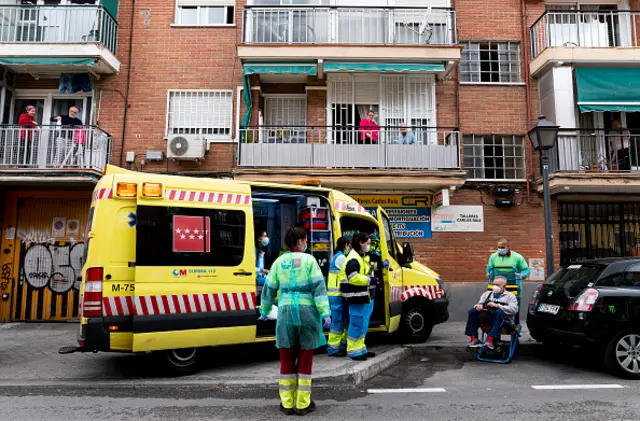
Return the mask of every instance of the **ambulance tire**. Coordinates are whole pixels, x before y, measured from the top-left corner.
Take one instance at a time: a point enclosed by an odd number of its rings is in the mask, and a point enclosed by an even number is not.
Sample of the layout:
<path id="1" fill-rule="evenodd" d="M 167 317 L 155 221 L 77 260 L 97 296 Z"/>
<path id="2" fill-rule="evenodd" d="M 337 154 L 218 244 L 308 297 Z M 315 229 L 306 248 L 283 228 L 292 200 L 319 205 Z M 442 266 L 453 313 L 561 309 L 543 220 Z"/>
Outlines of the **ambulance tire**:
<path id="1" fill-rule="evenodd" d="M 160 355 L 163 363 L 168 372 L 174 375 L 180 375 L 193 374 L 199 370 L 203 350 L 199 348 L 188 348 L 186 349 L 181 349 L 169 350 L 161 352 Z"/>
<path id="2" fill-rule="evenodd" d="M 421 343 L 426 341 L 430 336 L 433 329 L 433 325 L 431 317 L 432 312 L 430 307 L 431 303 L 423 299 L 415 298 L 404 303 L 401 321 L 399 330 L 400 338 L 403 343 Z"/>

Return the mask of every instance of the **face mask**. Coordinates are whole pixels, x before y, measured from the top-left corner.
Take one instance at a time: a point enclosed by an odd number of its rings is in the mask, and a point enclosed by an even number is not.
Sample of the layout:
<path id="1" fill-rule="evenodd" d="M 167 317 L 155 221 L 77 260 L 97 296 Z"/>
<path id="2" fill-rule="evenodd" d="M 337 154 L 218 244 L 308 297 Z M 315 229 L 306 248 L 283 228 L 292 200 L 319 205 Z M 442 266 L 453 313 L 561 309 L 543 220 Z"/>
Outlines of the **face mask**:
<path id="1" fill-rule="evenodd" d="M 503 256 L 507 254 L 507 249 L 505 248 L 502 248 L 498 249 L 498 251 L 499 255 Z"/>
<path id="2" fill-rule="evenodd" d="M 307 248 L 307 244 L 306 244 L 302 247 L 301 251 L 302 253 L 306 252 Z"/>
<path id="3" fill-rule="evenodd" d="M 350 248 L 346 248 L 344 254 L 347 255 L 349 254 L 351 250 Z"/>
<path id="4" fill-rule="evenodd" d="M 366 253 L 370 252 L 371 246 L 372 245 L 368 244 L 365 247 L 365 251 Z"/>
<path id="5" fill-rule="evenodd" d="M 261 243 L 263 247 L 267 247 L 269 243 L 269 239 L 270 238 L 266 237 L 261 240 Z"/>
<path id="6" fill-rule="evenodd" d="M 493 291 L 494 295 L 500 295 L 501 293 L 501 288 L 499 286 L 495 285 L 493 287 Z"/>

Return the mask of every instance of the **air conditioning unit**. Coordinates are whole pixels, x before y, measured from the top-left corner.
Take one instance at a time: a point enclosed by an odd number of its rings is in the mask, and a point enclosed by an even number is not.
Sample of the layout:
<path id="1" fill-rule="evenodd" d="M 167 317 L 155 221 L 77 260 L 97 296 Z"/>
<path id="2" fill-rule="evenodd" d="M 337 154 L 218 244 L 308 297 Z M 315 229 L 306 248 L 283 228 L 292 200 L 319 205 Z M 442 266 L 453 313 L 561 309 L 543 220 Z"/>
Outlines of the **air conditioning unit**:
<path id="1" fill-rule="evenodd" d="M 167 158 L 177 160 L 199 160 L 204 158 L 206 147 L 206 139 L 201 135 L 172 135 L 168 137 L 167 146 Z"/>

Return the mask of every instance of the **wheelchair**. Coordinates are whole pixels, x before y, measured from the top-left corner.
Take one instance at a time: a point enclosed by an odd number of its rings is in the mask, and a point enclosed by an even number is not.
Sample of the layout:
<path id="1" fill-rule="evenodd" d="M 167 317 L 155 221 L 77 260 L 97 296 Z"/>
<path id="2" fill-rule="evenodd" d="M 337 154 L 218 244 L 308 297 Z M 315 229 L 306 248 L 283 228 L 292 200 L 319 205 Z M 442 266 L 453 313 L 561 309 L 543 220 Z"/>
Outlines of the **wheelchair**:
<path id="1" fill-rule="evenodd" d="M 506 364 L 511 362 L 516 352 L 522 327 L 520 323 L 518 311 L 514 318 L 515 323 L 511 323 L 507 318 L 503 323 L 501 331 L 501 336 L 509 336 L 509 341 L 503 341 L 502 337 L 494 343 L 495 349 L 491 350 L 483 346 L 477 349 L 477 357 L 478 361 Z M 517 270 L 511 267 L 494 267 L 488 278 L 488 290 L 491 291 L 493 287 L 493 279 L 498 276 L 504 276 L 507 280 L 506 290 L 516 295 L 518 302 L 518 307 L 520 310 L 522 289 L 521 281 L 517 274 Z M 487 335 L 490 329 L 490 325 L 481 325 L 482 335 L 481 339 L 482 343 L 486 343 Z"/>

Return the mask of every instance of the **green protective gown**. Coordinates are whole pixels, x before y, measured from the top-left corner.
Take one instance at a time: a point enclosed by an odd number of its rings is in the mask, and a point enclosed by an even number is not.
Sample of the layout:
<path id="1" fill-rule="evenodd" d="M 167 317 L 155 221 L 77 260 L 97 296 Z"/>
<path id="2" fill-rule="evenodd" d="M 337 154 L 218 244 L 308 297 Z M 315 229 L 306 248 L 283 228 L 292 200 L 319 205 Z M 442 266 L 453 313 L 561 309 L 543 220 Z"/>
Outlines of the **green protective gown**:
<path id="1" fill-rule="evenodd" d="M 273 263 L 262 291 L 260 313 L 265 317 L 270 311 L 279 291 L 278 306 L 278 313 L 276 325 L 276 348 L 292 348 L 299 345 L 301 349 L 316 349 L 326 343 L 322 327 L 322 318 L 330 316 L 330 309 L 324 277 L 315 258 L 310 255 L 298 252 L 288 252 L 281 256 Z"/>

